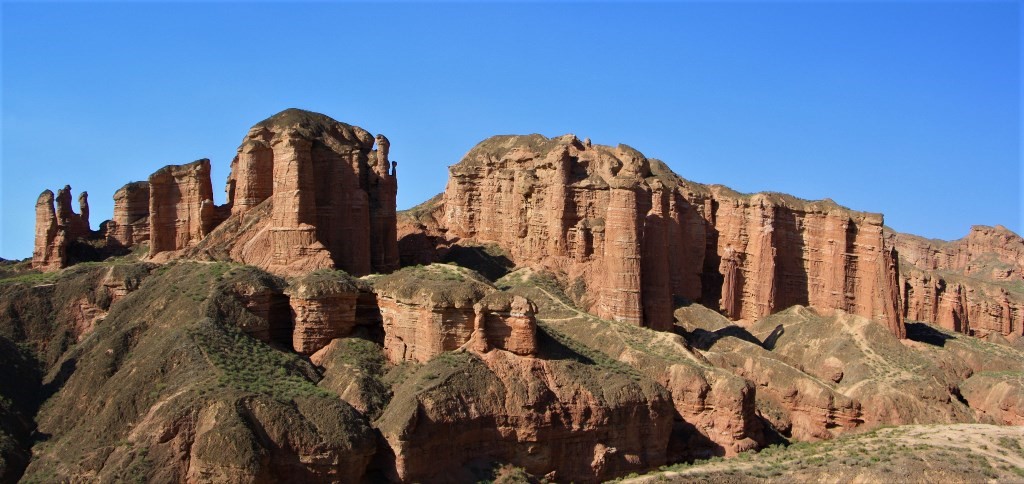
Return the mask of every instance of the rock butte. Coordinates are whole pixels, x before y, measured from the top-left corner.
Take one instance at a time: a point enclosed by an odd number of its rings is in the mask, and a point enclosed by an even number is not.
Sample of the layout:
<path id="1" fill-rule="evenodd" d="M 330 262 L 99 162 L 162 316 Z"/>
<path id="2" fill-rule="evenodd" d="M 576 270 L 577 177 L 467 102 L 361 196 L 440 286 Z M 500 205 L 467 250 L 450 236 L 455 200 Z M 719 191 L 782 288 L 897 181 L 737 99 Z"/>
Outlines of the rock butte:
<path id="1" fill-rule="evenodd" d="M 732 319 L 751 321 L 796 304 L 839 309 L 879 321 L 900 338 L 905 335 L 900 306 L 895 252 L 883 236 L 882 215 L 850 211 L 830 201 L 808 202 L 777 193 L 742 195 L 724 187 L 699 185 L 676 176 L 662 161 L 649 159 L 629 146 L 601 146 L 567 135 L 556 138 L 529 136 L 495 136 L 478 144 L 452 168 L 444 196 L 414 210 L 400 220 L 400 245 L 405 261 L 435 261 L 455 244 L 498 244 L 517 265 L 541 268 L 562 275 L 578 304 L 601 317 L 668 331 L 673 325 L 672 311 L 680 300 L 694 301 L 719 310 Z"/>
<path id="2" fill-rule="evenodd" d="M 285 276 L 302 274 L 316 269 L 339 268 L 355 275 L 391 271 L 398 268 L 395 203 L 397 191 L 396 164 L 388 160 L 389 141 L 381 134 L 375 138 L 363 129 L 342 123 L 320 114 L 290 108 L 257 124 L 249 132 L 238 149 L 227 184 L 228 203 L 217 207 L 213 201 L 209 159 L 163 167 L 146 181 L 129 183 L 115 193 L 114 219 L 104 223 L 100 235 L 88 231 L 88 207 L 83 198 L 82 216 L 71 212 L 69 186 L 58 194 L 56 214 L 52 209 L 52 192 L 43 192 L 37 204 L 37 231 L 32 266 L 45 270 L 59 269 L 68 263 L 65 253 L 68 242 L 82 237 L 105 238 L 109 246 L 124 249 L 149 241 L 149 259 L 159 262 L 181 257 L 234 261 L 254 265 Z"/>

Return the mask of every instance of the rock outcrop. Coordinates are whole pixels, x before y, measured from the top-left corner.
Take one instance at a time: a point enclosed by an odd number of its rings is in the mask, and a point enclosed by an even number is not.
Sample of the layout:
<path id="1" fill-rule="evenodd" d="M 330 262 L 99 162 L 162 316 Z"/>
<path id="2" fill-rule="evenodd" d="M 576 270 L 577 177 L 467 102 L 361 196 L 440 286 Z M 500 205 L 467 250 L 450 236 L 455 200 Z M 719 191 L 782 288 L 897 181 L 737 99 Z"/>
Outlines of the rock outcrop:
<path id="1" fill-rule="evenodd" d="M 500 292 L 480 275 L 472 271 L 447 264 L 435 264 L 430 266 L 407 268 L 377 279 L 373 283 L 383 323 L 385 356 L 393 363 L 408 361 L 425 362 L 443 352 L 464 349 L 482 353 L 498 349 L 526 356 L 534 354 L 536 350 L 536 306 L 527 298 Z"/>
<path id="2" fill-rule="evenodd" d="M 472 350 L 479 352 L 486 352 L 493 348 L 498 348 L 523 356 L 533 355 L 536 351 L 536 319 L 537 307 L 528 299 L 519 295 L 514 295 L 504 292 L 494 292 L 486 296 L 474 305 L 474 328 Z"/>
<path id="3" fill-rule="evenodd" d="M 196 244 L 218 223 L 217 210 L 214 204 L 210 174 L 210 162 L 207 158 L 183 165 L 168 165 L 149 176 L 149 194 L 150 255 L 155 256 L 161 252 L 177 251 Z"/>
<path id="4" fill-rule="evenodd" d="M 283 276 L 301 275 L 318 269 L 341 269 L 353 275 L 390 272 L 399 267 L 396 221 L 397 163 L 388 158 L 390 142 L 384 135 L 373 136 L 361 128 L 341 123 L 324 115 L 290 108 L 255 125 L 245 137 L 233 162 L 227 186 L 228 204 L 215 206 L 210 178 L 210 160 L 204 159 L 183 165 L 168 165 L 152 174 L 146 182 L 131 182 L 114 193 L 114 218 L 101 224 L 109 253 L 121 253 L 148 240 L 150 259 L 159 262 L 175 258 L 230 260 L 257 266 Z M 37 204 L 35 267 L 51 271 L 68 264 L 67 245 L 79 237 L 90 236 L 87 194 L 80 196 L 81 214 L 75 214 L 70 207 L 70 186 L 56 195 L 44 191 Z"/>
<path id="5" fill-rule="evenodd" d="M 109 241 L 122 247 L 130 247 L 145 241 L 149 240 L 149 221 L 150 191 L 148 182 L 130 182 L 114 193 L 114 208 L 113 217 L 107 224 L 106 234 Z"/>
<path id="6" fill-rule="evenodd" d="M 610 147 L 585 143 L 570 135 L 551 139 L 538 135 L 493 137 L 478 144 L 457 164 L 451 167 L 449 182 L 442 199 L 406 214 L 401 221 L 403 259 L 419 261 L 438 258 L 454 244 L 493 243 L 505 249 L 516 264 L 564 274 L 564 282 L 579 304 L 600 317 L 665 330 L 672 328 L 672 311 L 678 300 L 696 301 L 720 310 L 730 318 L 750 321 L 797 304 L 848 311 L 878 321 L 900 338 L 904 334 L 897 283 L 898 269 L 892 249 L 882 235 L 882 215 L 850 211 L 830 201 L 810 202 L 779 194 L 743 195 L 720 186 L 705 186 L 681 179 L 659 161 L 648 159 L 629 146 Z"/>
<path id="7" fill-rule="evenodd" d="M 68 247 L 71 242 L 81 238 L 91 236 L 89 217 L 88 194 L 83 191 L 78 198 L 81 213 L 74 213 L 71 204 L 71 187 L 67 185 L 62 189 L 58 190 L 56 198 L 51 190 L 45 190 L 39 197 L 36 204 L 35 235 L 32 264 L 34 268 L 45 271 L 51 271 L 65 267 L 68 263 Z"/>
<path id="8" fill-rule="evenodd" d="M 201 250 L 213 254 L 223 254 L 234 260 L 258 266 L 282 275 L 296 275 L 318 269 L 337 268 L 357 276 L 377 272 L 390 272 L 398 267 L 398 254 L 394 223 L 397 183 L 394 164 L 387 159 L 388 140 L 380 134 L 375 141 L 382 147 L 374 151 L 375 138 L 361 128 L 336 121 L 321 114 L 289 109 L 255 125 L 244 139 L 232 166 L 227 188 L 231 214 L 227 222 L 202 245 Z"/>
<path id="9" fill-rule="evenodd" d="M 52 191 L 46 189 L 38 198 L 35 209 L 36 213 L 35 220 L 35 235 L 32 264 L 34 268 L 46 271 L 56 270 L 66 266 L 66 232 L 59 226 L 54 208 L 54 196 Z"/>
<path id="10" fill-rule="evenodd" d="M 475 329 L 475 304 L 496 289 L 484 279 L 470 271 L 453 266 L 436 264 L 431 266 L 406 268 L 373 281 L 383 323 L 385 356 L 393 363 L 408 361 L 425 362 L 441 353 L 458 349 L 470 341 Z"/>
<path id="11" fill-rule="evenodd" d="M 1016 338 L 1024 336 L 1024 239 L 1003 227 L 974 226 L 968 236 L 956 241 L 946 242 L 898 233 L 888 234 L 898 251 L 901 264 L 900 278 L 905 317 L 909 320 L 929 322 L 960 333 L 982 336 L 995 333 Z"/>
<path id="12" fill-rule="evenodd" d="M 1020 426 L 1024 424 L 1024 374 L 1017 372 L 988 373 L 984 372 L 973 375 L 959 386 L 964 398 L 975 411 L 994 420 L 996 424 Z"/>
<path id="13" fill-rule="evenodd" d="M 296 352 L 307 355 L 313 354 L 330 343 L 333 339 L 348 336 L 359 322 L 356 317 L 357 303 L 360 293 L 358 282 L 340 271 L 318 271 L 292 280 L 286 291 L 294 320 L 292 346 Z"/>
<path id="14" fill-rule="evenodd" d="M 664 390 L 645 378 L 638 379 L 567 361 L 522 357 L 502 350 L 481 354 L 451 353 L 435 359 L 395 389 L 395 397 L 376 423 L 395 456 L 390 478 L 400 482 L 465 482 L 474 480 L 471 470 L 473 463 L 506 462 L 553 481 L 597 482 L 641 469 L 655 467 L 665 462 L 667 445 L 672 426 L 672 406 Z"/>

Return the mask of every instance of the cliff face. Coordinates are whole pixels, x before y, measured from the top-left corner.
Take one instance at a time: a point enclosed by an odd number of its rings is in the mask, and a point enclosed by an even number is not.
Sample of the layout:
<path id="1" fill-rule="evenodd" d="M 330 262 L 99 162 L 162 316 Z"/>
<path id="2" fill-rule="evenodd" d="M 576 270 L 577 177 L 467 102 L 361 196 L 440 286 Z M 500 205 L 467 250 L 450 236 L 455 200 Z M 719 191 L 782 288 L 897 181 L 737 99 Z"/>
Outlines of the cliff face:
<path id="1" fill-rule="evenodd" d="M 888 234 L 898 251 L 901 264 L 900 284 L 906 319 L 934 323 L 954 331 L 982 336 L 992 333 L 1018 337 L 1024 335 L 1024 239 L 1003 227 L 974 226 L 967 236 L 957 241 L 947 242 L 925 239 L 907 234 L 895 233 Z"/>
<path id="2" fill-rule="evenodd" d="M 312 354 L 324 347 L 333 339 L 348 336 L 360 322 L 356 318 L 357 304 L 360 292 L 357 282 L 341 272 L 324 271 L 310 274 L 293 280 L 286 291 L 294 320 L 294 329 L 292 339 L 292 346 L 296 352 L 307 355 Z"/>
<path id="3" fill-rule="evenodd" d="M 119 254 L 148 240 L 151 258 L 157 262 L 177 258 L 231 260 L 257 266 L 283 276 L 301 275 L 318 269 L 338 268 L 354 275 L 394 271 L 399 265 L 396 225 L 397 163 L 388 160 L 389 139 L 311 112 L 290 108 L 255 125 L 245 137 L 232 164 L 227 186 L 228 204 L 214 205 L 209 160 L 205 159 L 183 165 L 169 165 L 153 173 L 146 182 L 131 182 L 114 193 L 114 218 L 101 224 L 107 249 Z M 68 265 L 67 246 L 77 238 L 91 236 L 86 193 L 80 197 L 81 214 L 72 212 L 69 186 L 55 196 L 47 190 L 38 200 L 34 267 L 51 271 Z"/>
<path id="4" fill-rule="evenodd" d="M 394 222 L 397 181 L 394 165 L 387 157 L 389 143 L 382 134 L 375 138 L 361 128 L 341 123 L 323 115 L 291 109 L 282 112 L 254 126 L 243 141 L 233 162 L 227 188 L 231 215 L 196 251 L 255 265 L 279 274 L 294 275 L 325 268 L 338 268 L 354 275 L 392 271 L 399 266 Z M 380 147 L 374 151 L 375 140 Z"/>
<path id="5" fill-rule="evenodd" d="M 561 360 L 546 360 L 497 351 L 475 356 L 453 353 L 437 358 L 395 390 L 395 397 L 376 423 L 395 456 L 390 478 L 399 482 L 465 482 L 473 479 L 466 471 L 481 456 L 521 467 L 531 474 L 555 481 L 595 482 L 664 464 L 672 423 L 672 405 L 663 389 L 643 378 L 636 381 L 622 374 L 598 372 L 591 368 Z"/>
<path id="6" fill-rule="evenodd" d="M 536 308 L 529 299 L 500 292 L 474 272 L 452 266 L 438 264 L 424 268 L 407 268 L 374 281 L 384 333 L 384 353 L 393 364 L 407 361 L 426 362 L 441 353 L 465 347 L 479 353 L 485 353 L 492 349 L 499 349 L 526 356 L 531 355 L 536 351 Z"/>
<path id="7" fill-rule="evenodd" d="M 114 210 L 112 220 L 107 223 L 106 234 L 109 240 L 123 247 L 130 247 L 149 239 L 149 213 L 150 191 L 148 182 L 133 182 L 125 185 L 114 194 Z"/>
<path id="8" fill-rule="evenodd" d="M 210 160 L 203 159 L 184 165 L 169 165 L 150 175 L 148 183 L 150 195 L 149 201 L 150 249 L 151 257 L 166 251 L 176 251 L 193 245 L 203 238 L 218 222 L 216 208 L 213 203 L 213 196 L 210 178 Z"/>
<path id="9" fill-rule="evenodd" d="M 550 139 L 538 135 L 493 137 L 477 145 L 457 164 L 451 167 L 448 185 L 441 200 L 401 219 L 403 259 L 430 260 L 435 246 L 442 252 L 454 243 L 494 243 L 506 250 L 517 265 L 528 265 L 561 274 L 581 305 L 600 317 L 661 329 L 672 328 L 672 310 L 679 299 L 695 301 L 720 310 L 732 319 L 753 320 L 797 304 L 840 309 L 877 320 L 901 338 L 904 334 L 897 283 L 897 268 L 892 250 L 882 236 L 882 215 L 853 212 L 829 201 L 809 202 L 778 194 L 743 195 L 719 186 L 706 186 L 682 180 L 658 160 L 650 160 L 628 146 L 609 147 L 582 142 L 571 135 Z"/>
<path id="10" fill-rule="evenodd" d="M 77 239 L 90 236 L 88 196 L 87 192 L 82 192 L 79 197 L 80 213 L 74 213 L 71 204 L 71 187 L 67 185 L 58 191 L 56 197 L 50 189 L 41 193 L 36 203 L 35 234 L 32 263 L 33 268 L 45 271 L 51 271 L 65 267 L 68 263 L 68 245 Z"/>

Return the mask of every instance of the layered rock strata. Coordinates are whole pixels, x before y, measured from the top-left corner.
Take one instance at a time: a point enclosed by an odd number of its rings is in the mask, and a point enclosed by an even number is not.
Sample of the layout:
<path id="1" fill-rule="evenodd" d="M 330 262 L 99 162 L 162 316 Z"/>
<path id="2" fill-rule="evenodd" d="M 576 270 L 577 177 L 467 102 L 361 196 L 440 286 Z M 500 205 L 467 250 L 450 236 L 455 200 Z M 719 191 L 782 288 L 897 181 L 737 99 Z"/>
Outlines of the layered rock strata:
<path id="1" fill-rule="evenodd" d="M 830 201 L 810 202 L 779 194 L 743 195 L 720 186 L 706 186 L 682 180 L 658 160 L 651 160 L 628 146 L 609 147 L 581 142 L 572 134 L 551 139 L 538 135 L 493 137 L 478 144 L 457 164 L 451 167 L 448 185 L 441 199 L 405 214 L 400 227 L 405 260 L 436 259 L 454 243 L 495 243 L 507 251 L 515 263 L 561 274 L 579 303 L 597 316 L 658 329 L 672 328 L 672 310 L 680 300 L 696 301 L 718 309 L 732 319 L 753 320 L 797 304 L 839 309 L 878 320 L 901 338 L 904 334 L 897 283 L 898 269 L 892 249 L 882 235 L 882 215 L 850 211 Z"/>
<path id="2" fill-rule="evenodd" d="M 407 268 L 376 280 L 373 282 L 383 323 L 385 356 L 393 363 L 408 361 L 425 362 L 444 352 L 465 348 L 480 352 L 499 349 L 522 355 L 532 355 L 536 349 L 536 307 L 525 297 L 500 293 L 481 276 L 471 271 L 453 266 L 437 264 L 431 266 Z"/>
<path id="3" fill-rule="evenodd" d="M 338 268 L 355 275 L 389 272 L 399 267 L 396 225 L 397 163 L 389 159 L 390 140 L 320 114 L 290 108 L 255 125 L 245 137 L 232 164 L 227 186 L 228 204 L 216 206 L 213 199 L 209 159 L 182 165 L 169 165 L 152 174 L 146 182 L 129 183 L 115 193 L 114 219 L 101 224 L 108 247 L 124 250 L 149 240 L 151 258 L 159 262 L 177 257 L 236 261 L 260 267 L 282 276 L 305 274 L 314 270 Z M 87 201 L 83 192 L 81 215 L 70 209 L 70 186 L 56 195 L 44 191 L 37 203 L 35 266 L 49 271 L 66 265 L 68 242 L 89 234 Z"/>
<path id="4" fill-rule="evenodd" d="M 210 162 L 207 158 L 183 165 L 168 165 L 149 176 L 149 192 L 150 255 L 154 256 L 164 251 L 177 251 L 198 243 L 218 223 L 217 211 L 213 201 L 212 185 L 210 179 Z"/>
<path id="5" fill-rule="evenodd" d="M 957 332 L 982 336 L 995 333 L 1016 338 L 1024 334 L 1024 239 L 1003 227 L 974 226 L 967 236 L 957 241 L 947 242 L 926 239 L 901 233 L 890 233 L 889 237 L 897 248 L 901 262 L 900 285 L 904 302 L 905 317 L 909 320 L 929 322 Z"/>
<path id="6" fill-rule="evenodd" d="M 565 361 L 523 357 L 500 350 L 477 355 L 456 352 L 434 360 L 394 390 L 395 397 L 375 423 L 394 454 L 393 467 L 389 465 L 390 479 L 400 482 L 465 482 L 473 479 L 470 469 L 474 462 L 506 462 L 553 481 L 595 482 L 664 464 L 672 423 L 672 405 L 664 390 L 646 378 L 631 377 Z"/>
<path id="7" fill-rule="evenodd" d="M 76 239 L 90 236 L 88 193 L 83 191 L 78 198 L 80 213 L 74 213 L 71 204 L 71 187 L 67 185 L 62 189 L 58 190 L 56 198 L 51 190 L 46 190 L 37 198 L 35 220 L 35 234 L 32 263 L 33 268 L 45 271 L 57 270 L 66 266 L 68 262 L 68 245 Z"/>
<path id="8" fill-rule="evenodd" d="M 471 337 L 474 351 L 485 352 L 493 348 L 499 348 L 519 355 L 528 356 L 536 353 L 536 318 L 537 308 L 530 300 L 522 296 L 501 292 L 494 292 L 486 296 L 474 305 L 474 332 Z"/>
<path id="9" fill-rule="evenodd" d="M 297 353 L 311 355 L 329 344 L 331 340 L 350 335 L 357 324 L 357 303 L 360 293 L 359 287 L 353 280 L 343 273 L 336 271 L 320 271 L 292 280 L 286 291 L 294 322 L 292 346 Z"/>
<path id="10" fill-rule="evenodd" d="M 149 240 L 149 216 L 150 194 L 148 182 L 130 182 L 114 193 L 114 208 L 113 217 L 107 224 L 106 236 L 112 243 L 124 247 L 130 247 L 145 241 Z"/>
<path id="11" fill-rule="evenodd" d="M 323 115 L 290 108 L 254 126 L 244 139 L 232 166 L 227 188 L 232 219 L 223 232 L 208 243 L 204 250 L 228 253 L 231 259 L 259 266 L 279 274 L 292 275 L 325 268 L 340 268 L 353 275 L 392 271 L 398 267 L 398 254 L 394 220 L 397 189 L 396 164 L 388 160 L 388 141 L 382 134 L 375 138 L 361 128 L 336 121 Z M 268 216 L 255 209 L 269 202 Z M 255 219 L 245 217 L 254 213 L 259 216 Z M 382 147 L 373 149 L 375 143 Z"/>

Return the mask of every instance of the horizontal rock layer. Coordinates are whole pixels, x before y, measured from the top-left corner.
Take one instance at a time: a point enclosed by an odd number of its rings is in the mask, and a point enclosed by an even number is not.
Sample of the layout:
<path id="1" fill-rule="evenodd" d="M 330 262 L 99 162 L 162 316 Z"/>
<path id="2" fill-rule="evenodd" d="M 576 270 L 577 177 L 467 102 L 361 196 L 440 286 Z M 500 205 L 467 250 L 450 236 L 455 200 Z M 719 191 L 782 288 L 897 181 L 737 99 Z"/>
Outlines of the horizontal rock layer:
<path id="1" fill-rule="evenodd" d="M 672 327 L 672 310 L 679 300 L 697 301 L 722 311 L 732 319 L 752 320 L 796 304 L 840 309 L 879 321 L 900 337 L 904 332 L 899 305 L 898 276 L 894 253 L 882 235 L 882 215 L 851 211 L 829 201 L 809 202 L 778 194 L 743 195 L 719 186 L 705 186 L 681 179 L 658 160 L 650 160 L 628 146 L 609 147 L 582 142 L 571 135 L 551 139 L 538 135 L 493 137 L 475 146 L 459 163 L 451 167 L 448 185 L 442 198 L 407 213 L 400 222 L 404 260 L 429 261 L 455 243 L 494 243 L 506 250 L 514 263 L 560 273 L 581 305 L 600 317 L 667 330 Z"/>
<path id="2" fill-rule="evenodd" d="M 925 239 L 907 234 L 889 233 L 888 237 L 897 248 L 901 262 L 900 277 L 905 316 L 909 320 L 928 322 L 962 333 L 983 336 L 993 333 L 1016 337 L 1024 336 L 1024 239 L 1003 227 L 974 226 L 967 236 L 957 241 L 947 242 Z"/>

